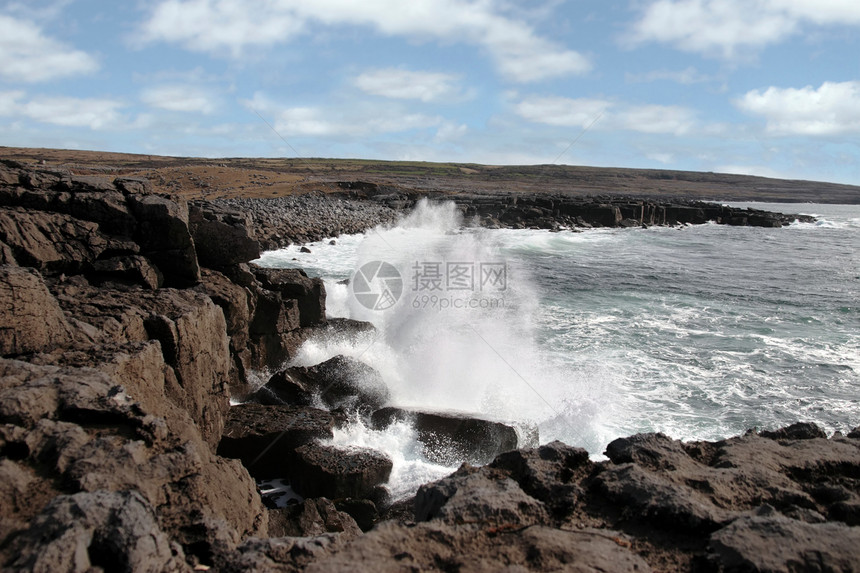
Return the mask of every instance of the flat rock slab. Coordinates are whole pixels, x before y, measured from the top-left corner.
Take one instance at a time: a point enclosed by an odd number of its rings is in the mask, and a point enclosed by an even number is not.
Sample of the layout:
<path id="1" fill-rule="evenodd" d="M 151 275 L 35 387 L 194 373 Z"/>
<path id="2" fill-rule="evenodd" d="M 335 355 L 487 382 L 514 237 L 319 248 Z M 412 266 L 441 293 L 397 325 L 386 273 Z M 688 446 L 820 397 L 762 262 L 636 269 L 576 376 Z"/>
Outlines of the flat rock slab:
<path id="1" fill-rule="evenodd" d="M 383 429 L 397 421 L 406 421 L 413 424 L 424 447 L 423 453 L 428 460 L 446 465 L 454 465 L 465 461 L 472 464 L 481 465 L 488 463 L 501 453 L 522 447 L 538 445 L 536 434 L 532 444 L 521 444 L 515 427 L 498 422 L 481 419 L 458 413 L 427 412 L 405 408 L 387 407 L 374 412 L 371 418 L 374 429 Z"/>
<path id="2" fill-rule="evenodd" d="M 251 474 L 258 479 L 287 476 L 296 455 L 295 448 L 317 439 L 331 438 L 334 419 L 328 412 L 314 408 L 286 406 L 267 406 L 256 404 L 242 404 L 230 408 L 228 420 L 217 451 L 221 456 L 240 459 Z"/>
<path id="3" fill-rule="evenodd" d="M 342 448 L 314 443 L 310 443 L 296 449 L 297 458 L 290 476 L 293 487 L 297 492 L 306 497 L 349 498 L 364 498 L 370 496 L 375 488 L 388 480 L 393 465 L 391 459 L 383 453 L 372 449 L 355 447 Z"/>

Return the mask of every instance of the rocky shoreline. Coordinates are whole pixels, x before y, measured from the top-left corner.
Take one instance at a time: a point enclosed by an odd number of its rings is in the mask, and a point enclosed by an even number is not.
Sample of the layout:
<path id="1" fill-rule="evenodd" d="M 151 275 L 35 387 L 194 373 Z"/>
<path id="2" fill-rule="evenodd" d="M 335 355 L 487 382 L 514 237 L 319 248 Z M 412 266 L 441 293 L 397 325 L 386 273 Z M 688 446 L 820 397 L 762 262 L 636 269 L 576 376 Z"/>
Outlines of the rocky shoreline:
<path id="1" fill-rule="evenodd" d="M 605 462 L 592 462 L 584 450 L 556 442 L 540 447 L 535 432 L 495 421 L 394 407 L 379 376 L 360 362 L 340 356 L 308 368 L 283 368 L 303 342 L 314 336 L 357 336 L 374 328 L 367 323 L 325 319 L 325 285 L 300 271 L 264 269 L 250 264 L 264 248 L 362 230 L 394 219 L 418 199 L 409 193 L 356 182 L 342 184 L 339 194 L 281 199 L 190 202 L 152 192 L 146 180 L 120 177 L 111 181 L 4 162 L 0 166 L 0 560 L 3 571 L 415 571 L 419 570 L 726 571 L 853 571 L 860 559 L 860 430 L 830 437 L 807 423 L 713 442 L 683 443 L 659 434 L 637 435 L 610 443 Z M 490 226 L 566 228 L 717 222 L 777 227 L 795 218 L 700 203 L 659 204 L 645 200 L 507 195 L 438 196 L 454 199 L 466 216 Z M 380 451 L 327 445 L 334 429 L 357 417 L 378 428 L 402 419 L 414 424 L 428 456 L 464 464 L 453 475 L 421 487 L 413 498 L 393 501 L 385 487 L 392 462 Z M 276 478 L 290 480 L 294 504 L 259 489 Z M 253 382 L 254 372 L 273 372 L 263 386 Z"/>

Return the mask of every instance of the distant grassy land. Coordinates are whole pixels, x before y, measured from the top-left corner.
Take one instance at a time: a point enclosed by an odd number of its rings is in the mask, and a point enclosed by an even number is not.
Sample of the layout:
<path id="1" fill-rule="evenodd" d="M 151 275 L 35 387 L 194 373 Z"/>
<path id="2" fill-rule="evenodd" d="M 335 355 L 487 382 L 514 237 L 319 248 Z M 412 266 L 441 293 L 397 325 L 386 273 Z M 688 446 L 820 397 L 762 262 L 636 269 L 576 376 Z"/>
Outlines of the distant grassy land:
<path id="1" fill-rule="evenodd" d="M 622 195 L 649 198 L 781 202 L 809 202 L 843 204 L 860 204 L 860 186 L 715 173 L 554 165 L 516 166 L 495 166 L 474 164 L 307 158 L 193 158 L 87 151 L 0 147 L 0 158 L 71 169 L 74 173 L 107 177 L 120 175 L 145 177 L 151 180 L 156 190 L 174 193 L 188 198 L 273 197 L 312 191 L 340 190 L 335 183 L 343 181 L 363 181 L 392 186 L 411 193 L 439 192 L 444 193 L 559 193 L 567 195 Z"/>

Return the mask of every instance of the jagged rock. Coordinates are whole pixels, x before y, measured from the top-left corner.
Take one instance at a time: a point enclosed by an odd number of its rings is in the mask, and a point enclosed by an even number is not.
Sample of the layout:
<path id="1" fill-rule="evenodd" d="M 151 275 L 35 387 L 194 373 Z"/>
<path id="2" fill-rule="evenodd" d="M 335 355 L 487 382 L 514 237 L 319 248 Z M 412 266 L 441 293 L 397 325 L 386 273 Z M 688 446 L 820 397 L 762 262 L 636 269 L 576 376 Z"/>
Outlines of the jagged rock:
<path id="1" fill-rule="evenodd" d="M 376 505 L 373 501 L 366 499 L 343 498 L 333 501 L 338 511 L 345 513 L 351 516 L 361 530 L 365 532 L 370 530 L 379 520 L 379 513 Z"/>
<path id="2" fill-rule="evenodd" d="M 777 515 L 771 515 L 742 517 L 710 536 L 709 559 L 715 571 L 755 571 L 773 573 L 784 573 L 800 571 L 853 571 L 857 569 L 860 543 L 860 528 L 834 523 L 810 524 L 793 520 Z"/>
<path id="3" fill-rule="evenodd" d="M 827 439 L 826 433 L 816 425 L 811 423 L 803 423 L 799 422 L 775 431 L 762 431 L 758 433 L 763 437 L 775 440 L 799 440 L 820 438 Z"/>
<path id="4" fill-rule="evenodd" d="M 296 460 L 290 469 L 291 483 L 296 492 L 306 497 L 327 497 L 332 499 L 349 497 L 362 498 L 371 495 L 374 489 L 388 480 L 393 465 L 391 460 L 387 455 L 372 449 L 355 447 L 343 448 L 327 446 L 312 442 L 295 449 Z"/>
<path id="5" fill-rule="evenodd" d="M 211 268 L 220 268 L 257 259 L 260 255 L 260 246 L 255 237 L 248 217 L 240 211 L 217 206 L 210 203 L 196 202 L 189 207 L 189 224 L 200 263 Z"/>
<path id="6" fill-rule="evenodd" d="M 296 448 L 313 440 L 331 438 L 334 421 L 330 413 L 319 409 L 285 406 L 266 406 L 254 404 L 242 404 L 230 408 L 228 420 L 218 450 L 219 455 L 240 459 L 252 475 L 259 479 L 274 477 L 285 477 L 293 473 L 294 452 Z"/>
<path id="7" fill-rule="evenodd" d="M 29 269 L 5 265 L 0 267 L 0 355 L 7 356 L 48 350 L 71 341 L 71 329 L 56 299 L 50 294 L 38 272 Z"/>
<path id="8" fill-rule="evenodd" d="M 21 208 L 1 208 L 0 213 L 0 239 L 9 246 L 18 264 L 53 272 L 78 272 L 88 263 L 95 261 L 110 245 L 110 239 L 100 232 L 97 224 L 77 219 L 63 214 L 28 211 Z"/>
<path id="9" fill-rule="evenodd" d="M 273 375 L 266 385 L 250 396 L 249 400 L 265 404 L 286 404 L 309 405 L 313 402 L 314 396 L 319 396 L 324 403 L 332 409 L 343 408 L 349 410 L 369 411 L 379 407 L 386 403 L 389 397 L 388 389 L 381 377 L 374 369 L 359 361 L 345 356 L 340 355 L 312 367 L 295 367 L 286 369 Z"/>
<path id="10" fill-rule="evenodd" d="M 309 326 L 325 321 L 325 288 L 322 280 L 318 278 L 309 278 L 303 270 L 297 269 L 271 269 L 252 266 L 252 270 L 265 289 L 279 293 L 285 299 L 293 299 L 297 301 L 300 319 L 300 326 L 304 327 Z"/>
<path id="11" fill-rule="evenodd" d="M 152 507 L 138 492 L 105 492 L 101 491 L 57 497 L 35 518 L 26 532 L 14 538 L 10 554 L 14 556 L 3 568 L 9 571 L 60 571 L 83 572 L 99 568 L 112 571 L 136 571 L 157 573 L 171 571 L 188 571 L 182 550 L 172 543 L 160 528 Z"/>
<path id="12" fill-rule="evenodd" d="M 92 264 L 92 273 L 95 277 L 113 280 L 117 279 L 144 286 L 153 290 L 160 288 L 164 281 L 162 274 L 147 258 L 137 255 L 131 255 L 98 260 Z"/>
<path id="13" fill-rule="evenodd" d="M 415 499 L 415 521 L 440 520 L 451 525 L 464 524 L 477 524 L 487 527 L 503 527 L 515 523 L 518 527 L 549 523 L 549 516 L 543 503 L 525 493 L 516 482 L 503 473 L 489 468 L 475 468 L 466 464 L 446 478 L 420 486 Z"/>
<path id="14" fill-rule="evenodd" d="M 325 498 L 305 499 L 304 502 L 284 508 L 269 510 L 269 535 L 273 537 L 313 537 L 329 533 L 344 533 L 346 538 L 354 538 L 360 535 L 361 531 L 353 518 L 348 514 L 338 510 L 332 502 Z"/>
<path id="15" fill-rule="evenodd" d="M 418 438 L 423 444 L 423 454 L 432 461 L 446 465 L 452 465 L 463 462 L 479 465 L 488 463 L 500 453 L 512 450 L 527 444 L 519 444 L 516 430 L 511 426 L 505 424 L 472 417 L 466 414 L 456 413 L 434 413 L 394 407 L 386 407 L 374 412 L 371 418 L 373 428 L 384 429 L 397 420 L 411 423 L 418 432 Z"/>
<path id="16" fill-rule="evenodd" d="M 557 441 L 537 448 L 522 449 L 501 454 L 492 462 L 491 467 L 507 471 L 511 478 L 516 481 L 527 494 L 545 503 L 556 514 L 563 515 L 569 513 L 579 500 L 585 497 L 585 493 L 578 482 L 593 469 L 594 464 L 590 462 L 588 452 L 584 449 L 572 447 Z"/>
<path id="17" fill-rule="evenodd" d="M 163 273 L 167 286 L 191 286 L 200 281 L 200 273 L 193 241 L 188 226 L 188 211 L 186 203 L 178 203 L 159 195 L 128 195 L 130 210 L 138 222 L 135 238 L 141 247 L 142 253 L 153 261 Z"/>

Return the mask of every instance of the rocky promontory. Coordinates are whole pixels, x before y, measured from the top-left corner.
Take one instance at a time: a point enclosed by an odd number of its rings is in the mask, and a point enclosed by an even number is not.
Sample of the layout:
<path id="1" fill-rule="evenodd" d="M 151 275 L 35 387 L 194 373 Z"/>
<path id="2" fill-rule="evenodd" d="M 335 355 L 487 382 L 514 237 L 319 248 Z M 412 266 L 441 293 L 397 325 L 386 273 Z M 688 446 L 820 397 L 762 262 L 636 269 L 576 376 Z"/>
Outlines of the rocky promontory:
<path id="1" fill-rule="evenodd" d="M 536 437 L 497 421 L 396 407 L 377 373 L 359 361 L 340 356 L 307 368 L 284 367 L 311 336 L 354 336 L 373 328 L 367 323 L 326 319 L 324 283 L 297 270 L 264 269 L 249 263 L 260 254 L 259 213 L 232 203 L 185 200 L 155 192 L 146 179 L 91 177 L 60 169 L 36 169 L 5 160 L 0 167 L 0 566 L 5 571 L 416 571 L 420 570 L 725 571 L 853 571 L 860 559 L 860 431 L 828 437 L 814 425 L 800 424 L 713 442 L 684 443 L 659 434 L 637 435 L 610 443 L 605 461 L 593 462 L 584 450 L 556 442 L 538 447 Z M 336 428 L 356 418 L 381 427 L 396 420 L 413 422 L 425 447 L 465 463 L 452 475 L 421 487 L 412 499 L 392 499 L 385 486 L 393 463 L 384 453 L 367 448 L 337 448 L 329 441 Z M 636 220 L 641 224 L 692 222 L 716 214 L 692 203 L 665 220 L 645 205 L 593 209 L 566 201 L 461 200 L 463 211 L 492 223 L 531 226 L 548 217 L 579 226 Z M 397 195 L 381 200 L 356 196 L 354 186 L 320 203 L 306 202 L 307 219 L 272 220 L 263 239 L 265 246 L 358 230 L 395 216 L 415 198 Z M 758 215 L 719 211 L 716 215 L 731 225 L 740 216 L 750 225 Z M 269 494 L 265 483 L 290 482 L 292 493 Z"/>

